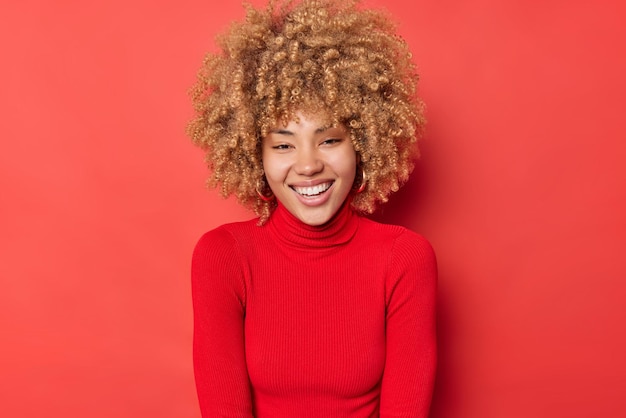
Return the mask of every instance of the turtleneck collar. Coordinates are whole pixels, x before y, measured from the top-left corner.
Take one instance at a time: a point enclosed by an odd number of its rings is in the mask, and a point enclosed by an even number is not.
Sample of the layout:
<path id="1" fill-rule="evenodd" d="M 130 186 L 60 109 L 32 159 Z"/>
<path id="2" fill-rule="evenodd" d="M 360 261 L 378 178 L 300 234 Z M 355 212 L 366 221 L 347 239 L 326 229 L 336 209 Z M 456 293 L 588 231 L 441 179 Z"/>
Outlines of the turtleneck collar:
<path id="1" fill-rule="evenodd" d="M 356 232 L 359 221 L 359 216 L 354 213 L 352 209 L 348 198 L 333 217 L 326 223 L 322 225 L 316 226 L 307 225 L 294 216 L 279 202 L 276 208 L 271 215 L 266 225 L 274 238 L 290 246 L 302 248 L 329 248 L 341 245 L 349 242 Z"/>

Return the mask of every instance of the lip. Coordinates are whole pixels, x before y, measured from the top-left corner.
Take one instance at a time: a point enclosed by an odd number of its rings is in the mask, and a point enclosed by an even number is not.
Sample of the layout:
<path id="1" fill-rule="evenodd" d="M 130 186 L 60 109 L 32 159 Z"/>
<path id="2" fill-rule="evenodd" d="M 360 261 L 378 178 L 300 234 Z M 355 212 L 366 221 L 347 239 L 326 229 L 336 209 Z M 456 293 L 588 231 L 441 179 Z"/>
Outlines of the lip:
<path id="1" fill-rule="evenodd" d="M 322 205 L 326 203 L 330 198 L 335 186 L 335 182 L 331 181 L 332 183 L 328 189 L 320 194 L 315 196 L 309 197 L 304 196 L 295 191 L 292 187 L 312 187 L 321 184 L 328 183 L 330 180 L 318 180 L 314 181 L 310 181 L 295 183 L 290 185 L 290 188 L 293 193 L 298 201 L 302 204 L 306 206 L 313 207 Z"/>
<path id="2" fill-rule="evenodd" d="M 326 183 L 334 183 L 334 179 L 329 179 L 331 178 L 325 179 L 322 178 L 320 179 L 301 181 L 287 184 L 291 187 L 311 187 Z"/>
<path id="3" fill-rule="evenodd" d="M 328 189 L 332 186 L 333 182 L 326 182 L 317 185 L 304 187 L 300 186 L 291 186 L 291 188 L 301 195 L 308 198 L 325 193 Z"/>

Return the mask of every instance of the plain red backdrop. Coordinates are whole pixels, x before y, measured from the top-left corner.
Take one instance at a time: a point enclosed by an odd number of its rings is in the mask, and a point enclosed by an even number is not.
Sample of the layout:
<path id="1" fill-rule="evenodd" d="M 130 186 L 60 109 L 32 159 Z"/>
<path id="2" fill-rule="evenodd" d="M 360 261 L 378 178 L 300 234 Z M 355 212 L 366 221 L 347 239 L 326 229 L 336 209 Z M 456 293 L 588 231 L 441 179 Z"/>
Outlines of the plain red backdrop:
<path id="1" fill-rule="evenodd" d="M 626 13 L 622 1 L 523 1 L 469 0 L 447 1 L 371 0 L 370 4 L 386 6 L 397 18 L 422 74 L 421 93 L 428 105 L 428 131 L 422 145 L 423 157 L 410 181 L 375 218 L 401 224 L 428 236 L 437 251 L 440 268 L 439 318 L 440 366 L 432 418 L 626 417 L 626 335 L 624 331 L 626 288 L 626 127 L 624 120 L 626 89 Z M 206 174 L 201 155 L 183 134 L 191 109 L 186 93 L 205 52 L 213 48 L 213 35 L 244 14 L 239 1 L 159 1 L 135 0 L 60 1 L 26 0 L 0 4 L 0 274 L 1 278 L 0 417 L 198 417 L 191 363 L 190 253 L 199 234 L 222 223 L 250 218 L 250 213 L 204 189 Z"/>

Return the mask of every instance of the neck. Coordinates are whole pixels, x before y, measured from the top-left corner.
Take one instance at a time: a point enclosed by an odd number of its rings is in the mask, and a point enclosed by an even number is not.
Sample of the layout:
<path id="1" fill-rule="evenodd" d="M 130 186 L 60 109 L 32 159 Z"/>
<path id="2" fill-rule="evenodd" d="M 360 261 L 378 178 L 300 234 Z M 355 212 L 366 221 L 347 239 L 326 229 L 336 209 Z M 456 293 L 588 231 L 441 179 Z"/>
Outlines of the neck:
<path id="1" fill-rule="evenodd" d="M 358 226 L 359 220 L 358 215 L 354 214 L 348 199 L 328 222 L 318 226 L 313 226 L 305 224 L 288 211 L 280 202 L 269 220 L 267 226 L 275 238 L 291 246 L 307 249 L 320 248 L 329 248 L 347 243 L 354 235 Z"/>

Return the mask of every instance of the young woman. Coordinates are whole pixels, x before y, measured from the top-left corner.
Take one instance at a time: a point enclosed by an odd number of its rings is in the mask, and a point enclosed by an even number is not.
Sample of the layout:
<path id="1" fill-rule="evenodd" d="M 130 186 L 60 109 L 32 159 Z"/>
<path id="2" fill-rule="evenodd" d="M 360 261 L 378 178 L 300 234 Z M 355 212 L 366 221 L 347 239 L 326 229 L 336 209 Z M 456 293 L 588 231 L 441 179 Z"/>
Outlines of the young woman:
<path id="1" fill-rule="evenodd" d="M 427 417 L 433 389 L 436 360 L 435 315 L 436 266 L 433 250 L 424 238 L 404 228 L 376 223 L 362 216 L 384 201 L 409 177 L 415 142 L 424 123 L 421 103 L 414 95 L 417 78 L 407 47 L 383 12 L 362 9 L 356 2 L 306 0 L 276 4 L 257 10 L 249 6 L 246 21 L 234 24 L 219 40 L 221 53 L 207 55 L 192 94 L 197 115 L 188 128 L 193 141 L 207 151 L 207 161 L 212 173 L 209 183 L 256 211 L 258 219 L 224 225 L 205 234 L 198 242 L 191 261 L 194 316 L 194 369 L 202 417 Z"/>

